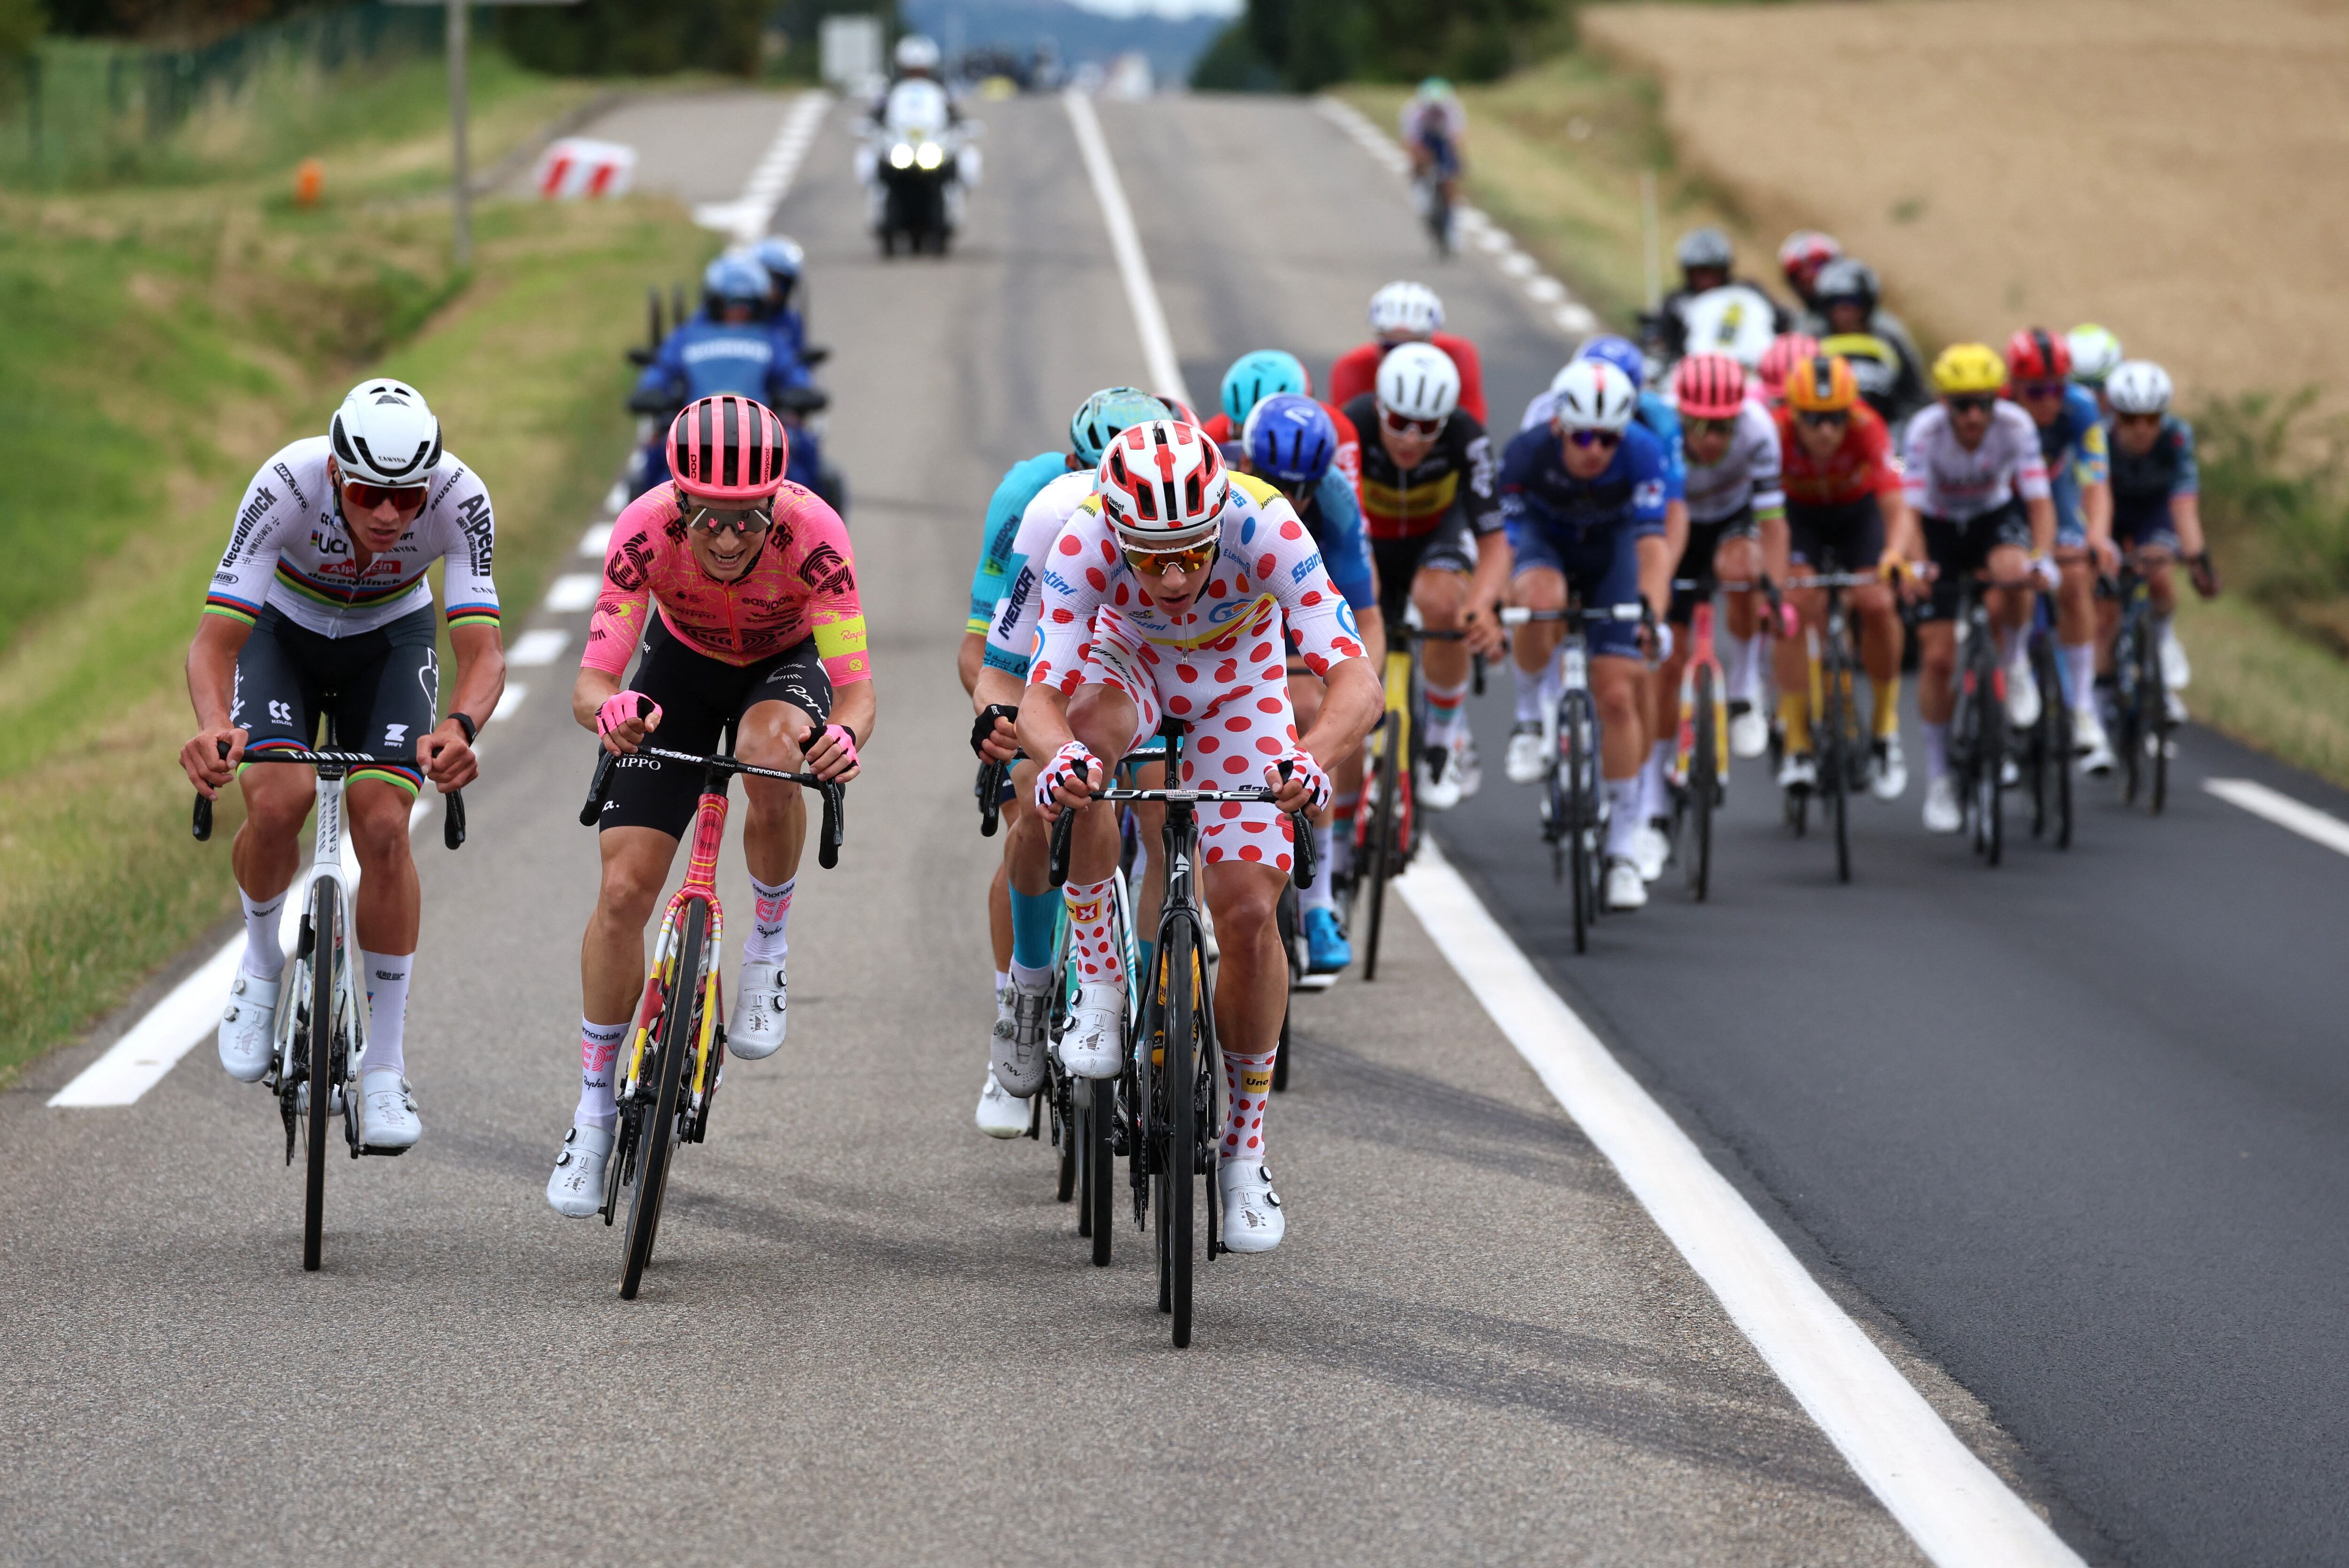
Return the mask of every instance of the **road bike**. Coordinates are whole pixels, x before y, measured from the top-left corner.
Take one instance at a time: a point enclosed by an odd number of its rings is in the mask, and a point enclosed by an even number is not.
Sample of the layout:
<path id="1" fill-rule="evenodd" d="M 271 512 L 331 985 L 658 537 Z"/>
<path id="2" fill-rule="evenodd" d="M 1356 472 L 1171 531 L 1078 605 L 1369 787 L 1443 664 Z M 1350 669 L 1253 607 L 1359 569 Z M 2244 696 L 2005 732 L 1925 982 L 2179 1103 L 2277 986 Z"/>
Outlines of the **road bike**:
<path id="1" fill-rule="evenodd" d="M 634 1300 L 652 1254 L 675 1151 L 682 1143 L 704 1141 L 725 1058 L 725 1029 L 720 979 L 723 916 L 714 881 L 729 810 L 728 784 L 739 773 L 818 790 L 823 803 L 817 859 L 825 870 L 836 866 L 843 836 L 843 785 L 809 772 L 784 771 L 745 763 L 730 755 L 734 738 L 730 723 L 720 735 L 719 755 L 701 756 L 644 744 L 626 758 L 601 754 L 580 822 L 592 827 L 600 820 L 616 765 L 647 766 L 636 758 L 702 769 L 705 783 L 696 807 L 688 876 L 664 909 L 631 1037 L 614 1078 L 619 1124 L 605 1169 L 601 1216 L 612 1226 L 625 1193 L 628 1199 L 620 1296 Z"/>
<path id="2" fill-rule="evenodd" d="M 1137 1227 L 1154 1220 L 1160 1311 L 1171 1315 L 1173 1344 L 1183 1348 L 1191 1343 L 1200 1177 L 1217 1171 L 1219 1057 L 1206 954 L 1203 910 L 1195 888 L 1200 847 L 1197 809 L 1205 804 L 1270 802 L 1273 789 L 1256 787 L 1230 790 L 1108 789 L 1092 793 L 1091 801 L 1107 804 L 1164 803 L 1161 912 L 1147 975 L 1141 976 L 1139 1015 L 1117 1078 L 1094 1081 L 1094 1095 L 1108 1088 L 1115 1110 L 1112 1151 L 1127 1156 Z M 1301 812 L 1290 814 L 1293 886 L 1309 885 L 1315 870 L 1310 820 Z M 1053 822 L 1049 878 L 1056 888 L 1066 882 L 1076 811 L 1064 810 Z M 1161 724 L 1169 778 L 1179 779 L 1184 722 L 1170 718 Z M 1217 1182 L 1206 1181 L 1206 1257 L 1221 1252 Z"/>
<path id="3" fill-rule="evenodd" d="M 2049 594 L 2035 595 L 2033 622 L 2027 640 L 2030 663 L 2042 699 L 2039 719 L 2018 737 L 2023 742 L 2023 765 L 2029 777 L 2032 804 L 2032 834 L 2034 839 L 2051 837 L 2057 849 L 2069 850 L 2074 831 L 2073 779 L 2076 751 L 2072 719 L 2074 703 L 2081 695 L 2067 690 Z"/>
<path id="4" fill-rule="evenodd" d="M 2152 814 L 2160 815 L 2166 806 L 2168 760 L 2174 746 L 2173 728 L 2160 655 L 2160 640 L 2153 629 L 2150 582 L 2137 570 L 2134 555 L 2125 559 L 2117 577 L 2099 583 L 2099 593 L 2117 599 L 2121 610 L 2112 654 L 2116 689 L 2115 738 L 2124 764 L 2124 801 L 2135 805 L 2142 792 Z"/>
<path id="5" fill-rule="evenodd" d="M 1502 609 L 1499 619 L 1507 627 L 1536 622 L 1561 622 L 1565 631 L 1556 655 L 1562 663 L 1561 684 L 1541 806 L 1542 837 L 1550 849 L 1555 881 L 1571 883 L 1575 952 L 1587 953 L 1588 930 L 1603 909 L 1604 847 L 1609 812 L 1602 782 L 1601 727 L 1596 700 L 1588 683 L 1588 626 L 1594 624 L 1648 622 L 1651 614 L 1644 603 L 1587 608 L 1572 599 L 1561 610 Z"/>
<path id="6" fill-rule="evenodd" d="M 1998 628 L 1991 621 L 1984 587 L 2018 584 L 1986 584 L 1970 574 L 1962 583 L 1956 628 L 1958 663 L 1956 701 L 1948 733 L 1948 756 L 1957 779 L 1967 828 L 1975 853 L 1991 868 L 2002 864 L 2003 846 L 2003 794 L 2008 771 L 2013 766 L 2004 666 L 1999 652 Z"/>
<path id="7" fill-rule="evenodd" d="M 1838 881 L 1851 882 L 1848 823 L 1849 799 L 1866 789 L 1871 746 L 1857 698 L 1858 663 L 1844 595 L 1847 590 L 1880 583 L 1877 574 L 1837 572 L 1830 558 L 1824 572 L 1789 579 L 1785 588 L 1824 590 L 1826 598 L 1819 626 L 1806 627 L 1813 751 L 1824 817 L 1833 825 Z M 1797 837 L 1805 832 L 1809 791 L 1787 790 L 1785 811 Z"/>
<path id="8" fill-rule="evenodd" d="M 1692 898 L 1702 903 L 1709 895 L 1713 814 L 1724 806 L 1730 772 L 1724 671 L 1717 657 L 1713 626 L 1713 593 L 1722 584 L 1702 578 L 1674 581 L 1674 590 L 1697 593 L 1689 622 L 1690 650 L 1682 672 L 1674 763 L 1669 779 L 1671 794 L 1674 844 Z M 1733 593 L 1750 584 L 1727 584 Z"/>
<path id="9" fill-rule="evenodd" d="M 1425 733 L 1425 698 L 1418 645 L 1426 641 L 1459 641 L 1462 632 L 1428 630 L 1402 618 L 1391 624 L 1383 669 L 1384 710 L 1374 732 L 1375 749 L 1367 749 L 1363 807 L 1357 811 L 1352 871 L 1342 902 L 1350 931 L 1354 909 L 1368 896 L 1368 922 L 1363 939 L 1363 979 L 1376 979 L 1387 883 L 1404 870 L 1416 854 L 1421 829 L 1415 798 L 1415 762 L 1433 768 L 1445 765 L 1449 755 L 1441 748 L 1424 747 L 1419 738 Z"/>
<path id="10" fill-rule="evenodd" d="M 345 781 L 357 769 L 390 766 L 414 768 L 413 760 L 339 750 L 329 693 L 323 748 L 247 752 L 245 764 L 300 764 L 316 769 L 314 853 L 295 946 L 283 978 L 270 1067 L 262 1080 L 277 1098 L 286 1136 L 286 1163 L 291 1166 L 298 1140 L 306 1155 L 302 1268 L 316 1273 L 322 1265 L 323 1214 L 327 1149 L 339 1117 L 341 1140 L 354 1160 L 363 1154 L 398 1156 L 406 1147 L 375 1149 L 361 1143 L 357 1069 L 366 1049 L 369 1016 L 367 994 L 357 958 L 354 892 L 341 864 L 342 802 Z M 466 840 L 466 820 L 460 790 L 444 796 L 444 843 L 452 851 Z M 200 842 L 212 837 L 214 801 L 196 797 L 191 830 Z"/>
<path id="11" fill-rule="evenodd" d="M 1071 930 L 1063 907 L 1057 924 L 1044 1086 L 1031 1099 L 1030 1138 L 1042 1138 L 1047 1125 L 1058 1156 L 1058 1200 L 1077 1202 L 1079 1237 L 1089 1240 L 1092 1264 L 1106 1267 L 1112 1259 L 1114 1211 L 1113 1110 L 1108 1084 L 1071 1075 L 1061 1065 L 1058 1046 L 1074 1022 L 1074 1009 L 1081 982 L 1077 967 L 1071 960 Z M 1121 865 L 1112 878 L 1112 923 L 1125 974 L 1135 975 L 1141 967 L 1133 924 L 1129 877 L 1139 839 L 1130 814 L 1121 820 Z M 1140 1010 L 1133 985 L 1127 988 L 1126 1038 L 1136 1038 Z"/>

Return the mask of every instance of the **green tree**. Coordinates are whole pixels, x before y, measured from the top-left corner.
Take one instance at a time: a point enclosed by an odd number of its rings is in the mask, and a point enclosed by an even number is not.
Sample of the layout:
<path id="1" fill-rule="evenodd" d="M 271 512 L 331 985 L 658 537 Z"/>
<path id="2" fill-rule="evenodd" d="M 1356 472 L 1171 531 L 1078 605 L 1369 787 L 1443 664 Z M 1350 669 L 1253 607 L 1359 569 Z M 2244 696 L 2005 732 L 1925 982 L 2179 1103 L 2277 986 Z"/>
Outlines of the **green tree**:
<path id="1" fill-rule="evenodd" d="M 761 67 L 761 37 L 768 9 L 765 0 L 671 0 L 656 6 L 636 0 L 585 0 L 577 5 L 500 7 L 499 39 L 521 64 L 562 75 L 661 75 L 690 68 L 752 76 Z"/>
<path id="2" fill-rule="evenodd" d="M 1244 18 L 1219 38 L 1200 65 L 1216 79 L 1194 78 L 1200 86 L 1237 87 L 1273 85 L 1307 92 L 1352 77 L 1408 81 L 1436 74 L 1464 80 L 1490 80 L 1516 65 L 1529 40 L 1550 32 L 1568 0 L 1248 0 Z"/>
<path id="3" fill-rule="evenodd" d="M 0 59 L 17 60 L 28 55 L 46 29 L 46 18 L 40 0 L 0 0 Z"/>

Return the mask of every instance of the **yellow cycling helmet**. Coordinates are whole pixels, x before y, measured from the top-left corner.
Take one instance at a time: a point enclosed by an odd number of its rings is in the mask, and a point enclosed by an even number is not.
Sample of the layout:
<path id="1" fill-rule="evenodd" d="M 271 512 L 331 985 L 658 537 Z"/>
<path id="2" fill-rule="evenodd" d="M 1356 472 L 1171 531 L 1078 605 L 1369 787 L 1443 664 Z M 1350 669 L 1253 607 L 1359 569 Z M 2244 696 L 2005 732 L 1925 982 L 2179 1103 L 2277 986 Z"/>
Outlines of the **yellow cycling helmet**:
<path id="1" fill-rule="evenodd" d="M 1977 343 L 1961 343 L 1946 347 L 1932 365 L 1931 377 L 1937 391 L 1944 395 L 1994 394 L 2005 387 L 2008 370 L 2001 356 L 1987 345 Z"/>
<path id="2" fill-rule="evenodd" d="M 1821 355 L 1799 359 L 1788 370 L 1785 385 L 1785 402 L 1799 414 L 1849 411 L 1859 397 L 1856 377 L 1847 361 L 1841 356 Z"/>

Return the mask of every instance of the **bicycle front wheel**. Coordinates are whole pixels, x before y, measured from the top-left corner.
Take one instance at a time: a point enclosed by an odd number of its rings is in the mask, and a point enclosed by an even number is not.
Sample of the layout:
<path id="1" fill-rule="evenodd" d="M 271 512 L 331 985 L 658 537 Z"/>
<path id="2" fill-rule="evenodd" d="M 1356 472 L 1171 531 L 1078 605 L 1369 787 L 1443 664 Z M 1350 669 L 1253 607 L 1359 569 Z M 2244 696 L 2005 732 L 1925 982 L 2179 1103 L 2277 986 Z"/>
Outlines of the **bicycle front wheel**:
<path id="1" fill-rule="evenodd" d="M 1849 666 L 1840 644 L 1830 642 L 1825 655 L 1822 684 L 1824 705 L 1817 750 L 1817 774 L 1826 796 L 1822 811 L 1832 830 L 1838 882 L 1849 883 L 1851 873 L 1847 824 L 1848 788 L 1851 761 L 1848 732 L 1849 707 Z"/>
<path id="2" fill-rule="evenodd" d="M 342 941 L 339 891 L 332 882 L 313 883 L 310 913 L 310 1003 L 305 1032 L 307 1100 L 303 1268 L 316 1273 L 322 1265 L 324 1182 L 328 1140 L 334 1125 L 334 1100 L 341 1076 L 335 1059 L 336 971 Z"/>
<path id="3" fill-rule="evenodd" d="M 698 897 L 687 904 L 681 923 L 679 947 L 669 992 L 666 995 L 657 1042 L 652 1106 L 636 1108 L 641 1122 L 620 1292 L 622 1299 L 635 1300 L 653 1249 L 663 1209 L 666 1183 L 678 1141 L 678 1117 L 685 1062 L 695 1052 L 701 1000 L 706 985 L 705 950 L 709 912 L 708 903 Z"/>
<path id="4" fill-rule="evenodd" d="M 1199 989 L 1204 980 L 1189 923 L 1178 920 L 1169 929 L 1161 972 L 1166 989 L 1157 1090 L 1161 1099 L 1161 1154 L 1156 1181 L 1160 1221 L 1161 1308 L 1172 1316 L 1172 1339 L 1176 1347 L 1186 1347 L 1191 1341 L 1196 1191 L 1200 1162 L 1200 1137 L 1195 1097 L 1197 1065 L 1202 1057 L 1197 1038 Z"/>
<path id="5" fill-rule="evenodd" d="M 1712 666 L 1708 665 L 1696 668 L 1692 681 L 1692 742 L 1684 785 L 1685 811 L 1681 848 L 1688 886 L 1694 900 L 1703 902 L 1709 895 L 1713 811 L 1719 789 L 1719 756 L 1716 726 L 1720 717 Z"/>
<path id="6" fill-rule="evenodd" d="M 1572 906 L 1575 952 L 1587 953 L 1588 927 L 1596 918 L 1596 902 L 1592 895 L 1597 872 L 1592 861 L 1592 838 L 1596 829 L 1598 804 L 1593 781 L 1597 763 L 1595 754 L 1595 725 L 1591 720 L 1588 695 L 1581 690 L 1568 690 L 1560 699 L 1558 725 L 1560 754 L 1556 766 L 1564 772 L 1563 805 L 1570 873 L 1573 885 Z"/>
<path id="7" fill-rule="evenodd" d="M 1376 797 L 1366 845 L 1369 906 L 1363 975 L 1365 981 L 1375 979 L 1382 929 L 1383 903 L 1388 878 L 1393 867 L 1392 843 L 1400 810 L 1400 795 L 1404 784 L 1403 726 L 1396 710 L 1390 708 L 1386 717 L 1386 736 L 1380 758 Z"/>
<path id="8" fill-rule="evenodd" d="M 1085 1098 L 1076 1110 L 1083 1170 L 1081 1187 L 1084 1218 L 1090 1227 L 1091 1260 L 1094 1266 L 1104 1267 L 1111 1262 L 1115 1184 L 1112 1130 L 1115 1102 L 1114 1085 L 1112 1080 L 1087 1080 L 1077 1091 Z"/>
<path id="9" fill-rule="evenodd" d="M 2158 638 L 2141 635 L 2139 642 L 2139 672 L 2137 677 L 2139 699 L 2145 717 L 2140 728 L 2148 737 L 2147 758 L 2151 773 L 2149 804 L 2152 814 L 2160 815 L 2166 807 L 2168 758 L 2173 727 L 2168 710 L 2167 684 L 2161 667 Z"/>

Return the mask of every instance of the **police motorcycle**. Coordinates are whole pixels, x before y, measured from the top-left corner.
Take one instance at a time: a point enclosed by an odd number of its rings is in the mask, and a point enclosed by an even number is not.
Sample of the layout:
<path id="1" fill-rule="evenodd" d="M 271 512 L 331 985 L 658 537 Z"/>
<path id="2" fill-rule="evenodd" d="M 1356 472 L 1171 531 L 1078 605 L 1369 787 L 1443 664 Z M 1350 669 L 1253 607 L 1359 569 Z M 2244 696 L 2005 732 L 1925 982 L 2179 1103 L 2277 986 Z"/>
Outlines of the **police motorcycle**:
<path id="1" fill-rule="evenodd" d="M 895 58 L 901 76 L 887 88 L 873 116 L 860 127 L 861 144 L 856 154 L 858 178 L 867 191 L 868 220 L 885 258 L 903 250 L 944 255 L 961 222 L 966 194 L 978 181 L 981 159 L 973 141 L 979 128 L 961 118 L 937 76 L 939 51 L 931 40 L 916 34 L 899 42 Z"/>

